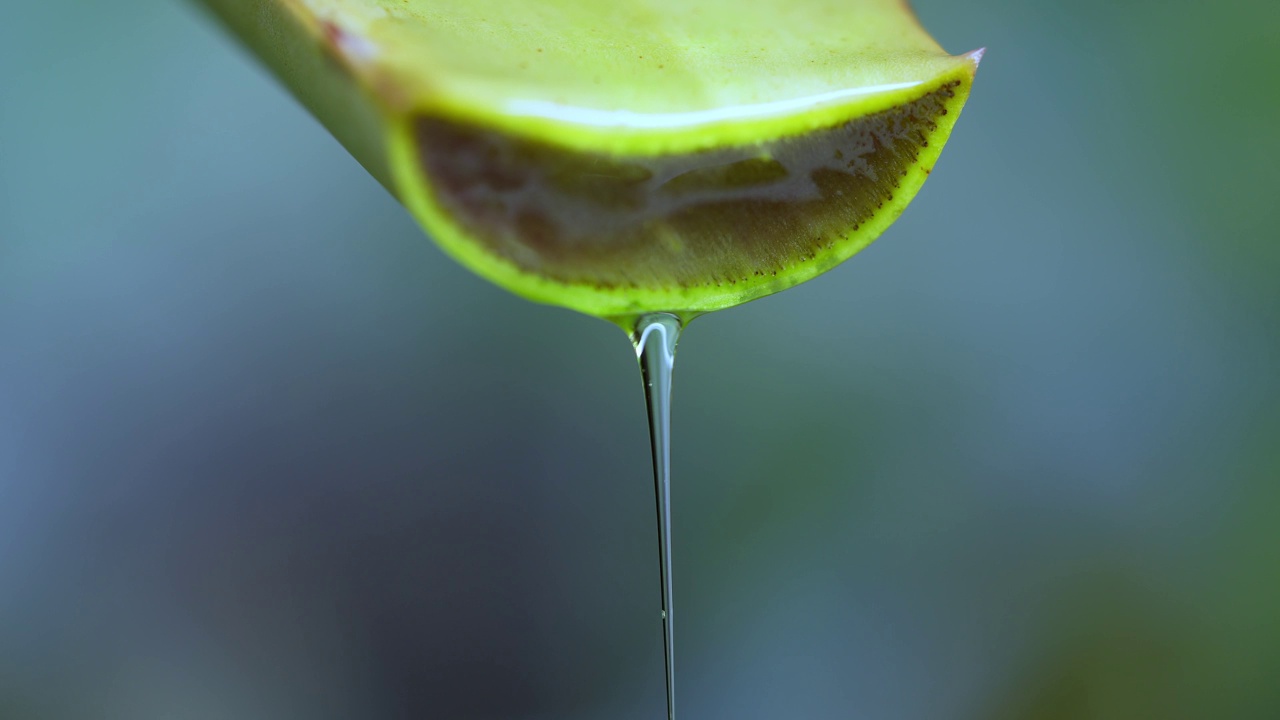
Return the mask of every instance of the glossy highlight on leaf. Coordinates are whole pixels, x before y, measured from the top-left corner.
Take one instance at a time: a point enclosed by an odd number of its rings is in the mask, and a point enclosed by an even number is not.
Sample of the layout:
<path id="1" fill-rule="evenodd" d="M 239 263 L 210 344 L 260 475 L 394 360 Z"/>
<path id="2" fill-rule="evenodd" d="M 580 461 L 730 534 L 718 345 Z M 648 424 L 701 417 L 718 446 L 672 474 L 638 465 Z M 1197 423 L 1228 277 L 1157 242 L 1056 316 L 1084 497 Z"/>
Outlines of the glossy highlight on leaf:
<path id="1" fill-rule="evenodd" d="M 749 3 L 706 0 L 203 0 L 250 45 L 363 164 L 404 203 L 432 237 L 452 256 L 486 278 L 531 299 L 615 319 L 663 310 L 687 316 L 731 306 L 793 286 L 837 265 L 870 243 L 901 213 L 931 171 L 969 92 L 981 52 L 950 57 L 924 32 L 902 0 L 767 0 Z"/>

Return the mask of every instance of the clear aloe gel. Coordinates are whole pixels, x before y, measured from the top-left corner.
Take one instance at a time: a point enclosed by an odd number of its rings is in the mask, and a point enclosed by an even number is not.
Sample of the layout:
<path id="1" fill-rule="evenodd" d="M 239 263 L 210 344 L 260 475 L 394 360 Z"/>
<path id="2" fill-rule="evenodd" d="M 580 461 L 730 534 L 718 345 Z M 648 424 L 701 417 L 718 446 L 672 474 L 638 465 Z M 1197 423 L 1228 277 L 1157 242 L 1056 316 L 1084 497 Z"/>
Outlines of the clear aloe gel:
<path id="1" fill-rule="evenodd" d="M 668 720 L 674 720 L 674 660 L 671 517 L 670 452 L 670 415 L 672 376 L 676 347 L 682 324 L 680 318 L 668 313 L 652 313 L 638 318 L 632 337 L 639 362 L 646 396 L 652 450 L 657 516 L 661 603 L 660 616 L 663 630 L 666 694 Z"/>

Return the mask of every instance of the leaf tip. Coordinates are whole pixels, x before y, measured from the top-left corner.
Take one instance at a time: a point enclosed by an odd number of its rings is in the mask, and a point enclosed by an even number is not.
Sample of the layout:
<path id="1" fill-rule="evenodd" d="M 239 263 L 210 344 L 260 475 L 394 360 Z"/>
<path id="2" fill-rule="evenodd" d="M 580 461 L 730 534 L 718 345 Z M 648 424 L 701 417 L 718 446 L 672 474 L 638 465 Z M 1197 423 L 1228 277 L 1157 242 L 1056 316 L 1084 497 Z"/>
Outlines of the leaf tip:
<path id="1" fill-rule="evenodd" d="M 972 63 L 975 71 L 976 71 L 988 48 L 983 47 L 965 54 L 964 57 L 968 58 Z"/>

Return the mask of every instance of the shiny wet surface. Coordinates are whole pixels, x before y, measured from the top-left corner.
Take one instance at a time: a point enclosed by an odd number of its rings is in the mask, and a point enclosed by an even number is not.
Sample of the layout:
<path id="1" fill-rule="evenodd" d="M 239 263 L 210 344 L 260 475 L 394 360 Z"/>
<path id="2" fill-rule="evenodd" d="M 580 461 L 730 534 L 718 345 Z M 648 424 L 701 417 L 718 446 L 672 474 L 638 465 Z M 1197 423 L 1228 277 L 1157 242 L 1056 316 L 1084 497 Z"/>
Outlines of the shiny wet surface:
<path id="1" fill-rule="evenodd" d="M 439 205 L 476 241 L 522 268 L 560 281 L 606 287 L 674 288 L 734 284 L 808 262 L 872 218 L 899 191 L 900 183 L 955 98 L 954 83 L 887 111 L 800 136 L 700 153 L 651 157 L 616 157 L 570 150 L 431 117 L 416 121 L 422 160 Z"/>

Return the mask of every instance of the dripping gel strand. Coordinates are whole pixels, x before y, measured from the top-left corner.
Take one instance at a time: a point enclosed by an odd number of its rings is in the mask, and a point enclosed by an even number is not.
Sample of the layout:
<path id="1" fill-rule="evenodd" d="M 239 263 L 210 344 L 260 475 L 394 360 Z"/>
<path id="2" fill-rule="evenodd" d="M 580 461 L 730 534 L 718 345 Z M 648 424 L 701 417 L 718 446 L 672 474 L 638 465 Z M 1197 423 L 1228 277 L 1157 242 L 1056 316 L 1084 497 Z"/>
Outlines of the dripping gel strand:
<path id="1" fill-rule="evenodd" d="M 642 374 L 647 403 L 653 461 L 658 530 L 658 540 L 661 595 L 661 619 L 663 627 L 666 694 L 668 720 L 674 720 L 674 667 L 670 495 L 670 408 L 672 372 L 677 341 L 682 326 L 679 318 L 669 313 L 654 313 L 640 317 L 636 324 L 633 339 Z"/>

